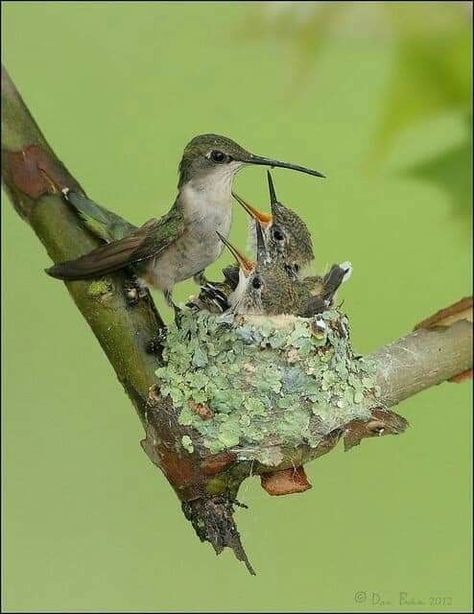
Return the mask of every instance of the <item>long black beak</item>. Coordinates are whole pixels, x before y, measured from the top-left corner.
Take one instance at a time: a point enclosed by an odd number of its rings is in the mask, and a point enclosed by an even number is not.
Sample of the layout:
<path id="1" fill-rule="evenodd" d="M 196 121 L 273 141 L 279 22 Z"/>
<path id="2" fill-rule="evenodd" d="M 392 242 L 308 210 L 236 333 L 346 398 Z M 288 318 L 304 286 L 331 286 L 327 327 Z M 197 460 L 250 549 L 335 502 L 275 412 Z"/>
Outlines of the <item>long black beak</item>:
<path id="1" fill-rule="evenodd" d="M 325 178 L 325 175 L 324 175 L 318 171 L 301 166 L 290 163 L 283 162 L 264 157 L 258 156 L 251 153 L 249 156 L 240 160 L 240 161 L 248 164 L 269 166 L 274 167 L 286 168 L 318 177 Z"/>

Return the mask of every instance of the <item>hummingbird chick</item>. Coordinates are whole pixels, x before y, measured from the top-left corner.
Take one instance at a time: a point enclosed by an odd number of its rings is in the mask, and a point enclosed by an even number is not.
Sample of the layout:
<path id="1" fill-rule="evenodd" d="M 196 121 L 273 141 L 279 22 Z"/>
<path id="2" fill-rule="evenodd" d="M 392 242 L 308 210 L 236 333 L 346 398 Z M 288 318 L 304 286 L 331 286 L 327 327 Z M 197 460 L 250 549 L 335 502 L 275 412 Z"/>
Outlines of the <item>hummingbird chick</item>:
<path id="1" fill-rule="evenodd" d="M 300 280 L 282 260 L 271 261 L 268 256 L 269 252 L 261 224 L 258 220 L 256 226 L 257 248 L 257 258 L 256 263 L 248 259 L 224 237 L 218 233 L 219 237 L 235 258 L 239 267 L 238 272 L 239 276 L 237 286 L 227 296 L 227 300 L 230 310 L 237 314 L 270 315 L 292 314 L 301 317 L 310 318 L 331 308 L 336 291 L 345 280 L 350 276 L 351 268 L 350 263 L 344 263 L 340 265 L 333 265 L 328 273 L 322 279 L 320 287 L 316 293 L 313 285 L 309 284 L 305 279 Z M 212 300 L 212 289 L 209 295 Z"/>
<path id="2" fill-rule="evenodd" d="M 304 167 L 252 154 L 227 137 L 211 134 L 194 137 L 185 148 L 179 167 L 178 195 L 170 210 L 159 219 L 153 218 L 140 227 L 121 238 L 109 242 L 76 259 L 54 265 L 46 271 L 50 276 L 65 280 L 75 280 L 96 278 L 129 267 L 145 285 L 158 288 L 162 291 L 169 305 L 179 312 L 172 299 L 172 291 L 175 284 L 193 277 L 198 283 L 202 282 L 204 269 L 218 258 L 223 248 L 216 231 L 227 237 L 229 233 L 232 219 L 232 204 L 231 193 L 234 176 L 243 166 L 254 165 L 287 168 L 323 178 L 320 172 Z"/>
<path id="3" fill-rule="evenodd" d="M 271 262 L 283 263 L 296 278 L 301 269 L 311 262 L 314 258 L 313 248 L 311 236 L 306 225 L 298 215 L 278 201 L 270 172 L 267 170 L 267 175 L 270 198 L 271 214 L 264 213 L 252 206 L 234 192 L 231 193 L 236 200 L 252 218 L 251 242 L 254 247 L 258 224 L 263 232 L 266 245 L 265 257 Z M 222 304 L 218 294 L 230 295 L 236 288 L 239 282 L 239 264 L 226 266 L 223 270 L 224 280 L 220 282 L 211 282 L 204 285 L 200 296 L 200 306 L 214 311 L 216 307 L 216 299 Z M 209 301 L 215 305 L 211 307 Z"/>
<path id="4" fill-rule="evenodd" d="M 278 200 L 270 171 L 267 171 L 267 176 L 270 200 L 271 214 L 264 213 L 252 206 L 233 191 L 232 195 L 253 219 L 254 223 L 251 232 L 251 241 L 256 235 L 256 228 L 259 223 L 264 235 L 269 260 L 273 262 L 280 262 L 293 270 L 296 275 L 315 258 L 313 248 L 312 238 L 308 228 L 301 218 L 292 210 L 285 206 Z"/>
<path id="5" fill-rule="evenodd" d="M 311 236 L 306 224 L 295 212 L 285 206 L 278 200 L 270 171 L 267 172 L 271 209 L 271 214 L 264 213 L 252 206 L 234 192 L 233 196 L 253 219 L 253 225 L 255 230 L 259 224 L 263 231 L 268 255 L 268 260 L 273 263 L 282 263 L 286 266 L 288 273 L 296 278 L 300 278 L 302 269 L 315 259 Z M 342 283 L 346 281 L 350 276 L 352 269 L 350 262 L 345 262 L 340 265 L 333 265 L 328 273 L 324 276 L 310 276 L 301 280 L 309 290 L 314 299 L 308 301 L 305 313 L 311 315 L 329 309 L 333 304 L 336 292 Z M 235 271 L 229 267 L 223 271 L 227 282 L 237 282 Z"/>
<path id="6" fill-rule="evenodd" d="M 228 295 L 228 301 L 231 311 L 237 314 L 258 315 L 277 315 L 284 314 L 303 315 L 308 311 L 307 305 L 313 298 L 307 286 L 291 274 L 283 262 L 271 262 L 268 257 L 268 252 L 260 223 L 256 224 L 257 245 L 257 261 L 253 262 L 248 259 L 220 233 L 219 237 L 235 258 L 239 266 L 239 280 L 236 288 Z"/>
<path id="7" fill-rule="evenodd" d="M 248 259 L 222 235 L 218 236 L 236 259 L 237 265 L 224 268 L 225 280 L 221 282 L 209 283 L 201 288 L 201 293 L 188 305 L 198 309 L 205 309 L 213 313 L 220 313 L 229 309 L 237 313 L 277 315 L 287 313 L 309 318 L 333 307 L 336 291 L 350 276 L 352 268 L 348 262 L 332 266 L 329 272 L 323 277 L 308 277 L 300 280 L 281 262 L 273 262 L 269 261 L 260 224 L 257 224 L 257 263 Z"/>
<path id="8" fill-rule="evenodd" d="M 325 310 L 330 309 L 334 303 L 336 293 L 340 286 L 348 280 L 352 273 L 352 264 L 347 261 L 340 264 L 334 264 L 324 276 L 311 276 L 305 277 L 301 282 L 305 284 L 314 300 L 308 304 L 308 309 L 319 309 L 319 305 L 323 306 Z"/>

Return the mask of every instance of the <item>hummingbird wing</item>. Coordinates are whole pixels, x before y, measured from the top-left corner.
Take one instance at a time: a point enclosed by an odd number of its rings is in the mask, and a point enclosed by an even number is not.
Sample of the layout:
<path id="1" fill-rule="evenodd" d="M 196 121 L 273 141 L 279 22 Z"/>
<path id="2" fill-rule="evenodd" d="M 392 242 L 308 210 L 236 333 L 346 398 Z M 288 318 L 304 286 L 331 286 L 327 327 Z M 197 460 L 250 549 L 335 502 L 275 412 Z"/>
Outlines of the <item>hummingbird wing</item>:
<path id="1" fill-rule="evenodd" d="M 69 190 L 64 196 L 66 201 L 70 204 L 85 226 L 97 237 L 108 243 L 122 238 L 132 233 L 137 227 L 118 215 L 91 200 L 79 192 Z"/>
<path id="2" fill-rule="evenodd" d="M 184 233 L 185 225 L 182 213 L 175 205 L 168 213 L 158 220 L 154 217 L 142 226 L 121 239 L 97 248 L 86 254 L 76 259 L 57 264 L 46 270 L 49 275 L 58 279 L 71 280 L 87 279 L 102 276 L 139 262 L 155 258 L 175 241 L 178 237 Z"/>
<path id="3" fill-rule="evenodd" d="M 317 296 L 310 296 L 307 301 L 303 303 L 296 315 L 306 318 L 310 318 L 319 313 L 321 313 L 327 310 L 327 304 L 321 297 Z"/>
<path id="4" fill-rule="evenodd" d="M 339 288 L 343 282 L 347 271 L 339 265 L 332 265 L 330 271 L 325 275 L 324 280 L 324 289 L 322 295 L 324 299 L 328 300 L 332 300 L 336 292 Z"/>

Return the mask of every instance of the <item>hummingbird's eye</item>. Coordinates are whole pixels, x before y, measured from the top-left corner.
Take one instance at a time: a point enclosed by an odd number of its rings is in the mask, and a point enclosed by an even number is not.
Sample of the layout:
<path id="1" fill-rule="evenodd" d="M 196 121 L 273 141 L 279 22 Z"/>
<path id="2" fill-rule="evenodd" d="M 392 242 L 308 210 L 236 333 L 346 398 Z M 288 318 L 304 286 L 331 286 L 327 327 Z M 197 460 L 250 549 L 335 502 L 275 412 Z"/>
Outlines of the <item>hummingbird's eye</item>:
<path id="1" fill-rule="evenodd" d="M 262 285 L 262 282 L 260 278 L 258 277 L 254 277 L 254 278 L 252 281 L 252 285 L 254 289 L 260 289 Z"/>
<path id="2" fill-rule="evenodd" d="M 217 163 L 221 163 L 226 162 L 227 158 L 226 154 L 221 151 L 217 150 L 212 150 L 209 155 L 210 159 L 215 162 Z"/>
<path id="3" fill-rule="evenodd" d="M 285 237 L 284 236 L 283 232 L 278 228 L 273 228 L 272 234 L 274 239 L 275 240 L 279 242 L 284 240 Z"/>

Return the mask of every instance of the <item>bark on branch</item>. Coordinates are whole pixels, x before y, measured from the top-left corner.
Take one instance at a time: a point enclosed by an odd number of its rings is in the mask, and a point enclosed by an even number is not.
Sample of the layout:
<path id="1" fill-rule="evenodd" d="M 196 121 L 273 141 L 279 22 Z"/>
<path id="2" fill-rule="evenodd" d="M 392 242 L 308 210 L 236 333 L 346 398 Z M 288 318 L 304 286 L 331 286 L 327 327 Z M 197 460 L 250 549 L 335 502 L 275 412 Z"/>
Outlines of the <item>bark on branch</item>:
<path id="1" fill-rule="evenodd" d="M 382 392 L 381 398 L 388 407 L 393 406 L 425 389 L 450 379 L 469 370 L 472 366 L 472 322 L 464 319 L 451 324 L 447 329 L 443 327 L 432 329 L 419 329 L 401 339 L 381 348 L 371 355 L 378 365 L 378 383 Z"/>
<path id="2" fill-rule="evenodd" d="M 149 294 L 132 307 L 128 303 L 123 290 L 128 281 L 125 273 L 117 273 L 101 280 L 66 283 L 67 289 L 97 338 L 137 411 L 146 433 L 142 446 L 149 457 L 164 473 L 180 498 L 185 515 L 193 524 L 201 540 L 210 542 L 218 554 L 224 547 L 230 547 L 253 573 L 242 546 L 233 518 L 239 484 L 251 473 L 263 473 L 262 484 L 269 494 L 300 492 L 310 487 L 300 465 L 331 450 L 342 435 L 351 446 L 365 437 L 381 433 L 380 429 L 369 432 L 365 423 L 346 425 L 345 431 L 330 433 L 315 449 L 303 445 L 271 471 L 262 466 L 236 461 L 236 455 L 228 450 L 214 455 L 203 449 L 184 450 L 182 443 L 187 432 L 178 421 L 177 413 L 169 398 L 160 396 L 156 371 L 160 364 L 160 355 L 149 352 L 149 343 L 165 328 Z M 63 261 L 83 254 L 96 246 L 98 242 L 83 226 L 61 197 L 60 189 L 67 187 L 82 191 L 81 187 L 52 151 L 6 72 L 2 67 L 2 178 L 16 211 L 32 228 L 54 262 Z M 390 407 L 415 393 L 465 372 L 472 367 L 472 319 L 459 312 L 457 319 L 418 330 L 374 353 L 369 357 L 375 362 L 381 395 L 378 402 Z M 374 412 L 372 424 L 380 424 L 396 433 L 404 427 L 397 419 L 390 425 L 387 416 Z"/>

